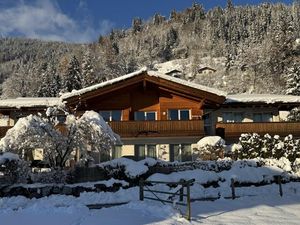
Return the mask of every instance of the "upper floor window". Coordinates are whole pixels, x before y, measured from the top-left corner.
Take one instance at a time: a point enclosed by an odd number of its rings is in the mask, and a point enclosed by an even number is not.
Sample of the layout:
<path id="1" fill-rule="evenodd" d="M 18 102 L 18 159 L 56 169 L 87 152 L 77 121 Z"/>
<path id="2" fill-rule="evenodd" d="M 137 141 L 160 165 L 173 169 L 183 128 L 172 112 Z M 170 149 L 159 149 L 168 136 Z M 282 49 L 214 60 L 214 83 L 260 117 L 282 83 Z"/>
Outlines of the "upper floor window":
<path id="1" fill-rule="evenodd" d="M 254 113 L 253 116 L 253 122 L 272 122 L 273 120 L 273 115 L 270 113 Z"/>
<path id="2" fill-rule="evenodd" d="M 151 121 L 156 120 L 156 112 L 154 111 L 145 112 L 143 111 L 138 111 L 134 113 L 134 119 L 138 121 L 142 121 L 146 120 Z"/>
<path id="3" fill-rule="evenodd" d="M 101 111 L 99 112 L 101 116 L 102 116 L 105 121 L 121 121 L 122 117 L 122 111 L 120 110 L 113 110 L 109 111 Z"/>
<path id="4" fill-rule="evenodd" d="M 171 120 L 190 120 L 190 110 L 188 109 L 171 109 L 169 110 L 168 111 L 168 119 Z"/>
<path id="5" fill-rule="evenodd" d="M 226 123 L 235 122 L 242 122 L 244 118 L 244 113 L 240 112 L 225 112 L 225 114 L 224 112 L 222 116 L 223 118 L 223 122 L 228 122 Z"/>

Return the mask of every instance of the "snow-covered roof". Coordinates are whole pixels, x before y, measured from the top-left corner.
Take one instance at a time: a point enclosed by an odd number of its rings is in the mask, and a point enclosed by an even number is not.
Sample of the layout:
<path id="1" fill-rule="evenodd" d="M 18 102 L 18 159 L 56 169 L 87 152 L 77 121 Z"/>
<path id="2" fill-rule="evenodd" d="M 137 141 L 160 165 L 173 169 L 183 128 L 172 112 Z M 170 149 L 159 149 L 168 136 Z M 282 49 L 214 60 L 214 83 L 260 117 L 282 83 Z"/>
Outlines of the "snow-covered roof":
<path id="1" fill-rule="evenodd" d="M 266 94 L 237 94 L 235 95 L 228 95 L 226 100 L 225 103 L 225 104 L 236 103 L 264 103 L 268 104 L 281 103 L 300 103 L 300 96 L 286 95 Z"/>
<path id="2" fill-rule="evenodd" d="M 61 105 L 60 98 L 50 97 L 38 97 L 34 98 L 28 97 L 18 97 L 20 98 L 10 99 L 6 99 L 0 100 L 0 108 L 14 108 L 33 107 L 49 107 Z"/>
<path id="3" fill-rule="evenodd" d="M 124 75 L 95 85 L 78 90 L 73 90 L 72 92 L 63 94 L 61 97 L 64 100 L 73 97 L 82 95 L 88 92 L 90 92 L 98 89 L 104 87 L 114 84 L 119 82 L 139 75 L 145 72 L 150 76 L 155 77 L 157 77 L 170 81 L 197 89 L 215 94 L 221 96 L 226 96 L 226 93 L 222 91 L 212 88 L 181 79 L 169 76 L 169 75 L 162 74 L 156 71 L 148 71 L 145 67 L 135 72 Z"/>

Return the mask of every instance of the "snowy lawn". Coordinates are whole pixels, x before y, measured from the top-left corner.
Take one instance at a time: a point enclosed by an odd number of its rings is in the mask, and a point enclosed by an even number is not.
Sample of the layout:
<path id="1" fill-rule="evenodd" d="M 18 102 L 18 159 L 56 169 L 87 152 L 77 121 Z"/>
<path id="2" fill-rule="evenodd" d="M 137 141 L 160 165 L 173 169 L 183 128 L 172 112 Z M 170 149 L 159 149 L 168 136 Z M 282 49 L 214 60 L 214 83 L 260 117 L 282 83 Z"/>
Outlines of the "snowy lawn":
<path id="1" fill-rule="evenodd" d="M 131 188 L 129 189 L 122 189 L 115 193 L 82 193 L 80 197 L 76 198 L 71 196 L 52 196 L 39 199 L 27 199 L 23 197 L 4 198 L 0 199 L 0 224 L 3 225 L 52 225 L 56 224 L 63 225 L 95 225 L 102 224 L 106 225 L 117 224 L 139 225 L 144 224 L 190 224 L 189 222 L 182 218 L 179 212 L 170 205 L 163 205 L 159 202 L 147 201 L 142 202 L 138 201 L 138 188 Z M 254 187 L 240 188 L 237 192 L 241 197 L 234 200 L 222 198 L 213 202 L 209 201 L 197 201 L 192 203 L 192 220 L 191 224 L 247 224 L 299 224 L 300 218 L 300 183 L 291 183 L 283 185 L 284 196 L 279 198 L 277 185 L 270 185 L 259 187 Z M 123 202 L 131 200 L 131 202 L 125 205 L 108 208 L 103 208 L 99 210 L 90 210 L 84 205 L 88 204 Z M 186 209 L 181 208 L 182 212 Z"/>

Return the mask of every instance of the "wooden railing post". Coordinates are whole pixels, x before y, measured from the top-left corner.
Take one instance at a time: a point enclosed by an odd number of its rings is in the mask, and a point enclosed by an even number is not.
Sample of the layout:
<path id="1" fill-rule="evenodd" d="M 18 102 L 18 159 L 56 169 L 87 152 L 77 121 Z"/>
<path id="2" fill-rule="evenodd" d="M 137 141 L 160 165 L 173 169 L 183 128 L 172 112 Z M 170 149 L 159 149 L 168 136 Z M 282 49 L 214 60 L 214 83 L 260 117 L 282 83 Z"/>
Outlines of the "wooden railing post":
<path id="1" fill-rule="evenodd" d="M 143 179 L 140 179 L 139 184 L 139 197 L 140 201 L 143 201 L 144 199 L 144 183 Z"/>
<path id="2" fill-rule="evenodd" d="M 232 193 L 232 199 L 235 199 L 236 198 L 235 191 L 234 179 L 232 177 L 231 180 L 231 186 L 230 184 Z"/>

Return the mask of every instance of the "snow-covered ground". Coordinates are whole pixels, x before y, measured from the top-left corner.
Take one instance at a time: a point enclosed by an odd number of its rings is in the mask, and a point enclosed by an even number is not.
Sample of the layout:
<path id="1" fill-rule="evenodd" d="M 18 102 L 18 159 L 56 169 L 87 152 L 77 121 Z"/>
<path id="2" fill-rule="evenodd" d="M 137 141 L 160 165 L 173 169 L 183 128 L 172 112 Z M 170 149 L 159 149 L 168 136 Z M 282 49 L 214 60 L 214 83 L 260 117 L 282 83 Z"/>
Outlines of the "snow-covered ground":
<path id="1" fill-rule="evenodd" d="M 0 199 L 0 225 L 17 225 L 21 224 L 28 225 L 91 225 L 106 224 L 104 225 L 119 224 L 137 225 L 146 224 L 190 224 L 190 223 L 183 218 L 178 210 L 171 205 L 163 205 L 159 202 L 147 201 L 142 202 L 138 200 L 138 187 L 123 189 L 115 193 L 104 192 L 98 193 L 82 193 L 80 197 L 76 198 L 71 196 L 52 196 L 39 199 L 28 199 L 21 197 L 4 198 Z M 270 185 L 258 187 L 237 188 L 237 195 L 241 197 L 234 200 L 221 198 L 215 201 L 196 201 L 192 203 L 192 220 L 191 224 L 265 224 L 299 224 L 300 218 L 300 183 L 291 183 L 283 185 L 283 197 L 278 196 L 278 185 Z M 128 204 L 95 210 L 90 210 L 84 205 L 99 203 L 105 203 L 126 202 L 130 201 Z M 196 189 L 191 189 L 194 194 L 195 196 Z M 181 211 L 185 211 L 184 206 Z"/>

